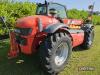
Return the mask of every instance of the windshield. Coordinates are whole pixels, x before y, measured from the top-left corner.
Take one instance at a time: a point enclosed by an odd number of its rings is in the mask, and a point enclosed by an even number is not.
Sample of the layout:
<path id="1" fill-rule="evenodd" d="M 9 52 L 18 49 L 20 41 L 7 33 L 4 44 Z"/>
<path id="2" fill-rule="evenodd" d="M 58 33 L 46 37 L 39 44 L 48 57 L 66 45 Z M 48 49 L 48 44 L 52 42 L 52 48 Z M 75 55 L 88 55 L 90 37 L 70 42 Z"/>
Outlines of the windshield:
<path id="1" fill-rule="evenodd" d="M 66 14 L 66 10 L 64 6 L 56 3 L 53 3 L 49 5 L 49 10 L 52 9 L 56 9 L 57 13 L 58 11 L 57 15 L 58 17 L 63 18 L 67 18 Z"/>
<path id="2" fill-rule="evenodd" d="M 44 4 L 38 5 L 37 8 L 36 15 L 49 15 L 49 10 L 51 9 L 55 9 L 57 12 L 57 17 L 63 18 L 67 18 L 66 11 L 65 7 L 63 5 L 55 3 L 49 3 L 48 5 Z"/>
<path id="3" fill-rule="evenodd" d="M 47 14 L 46 5 L 42 5 L 37 7 L 37 11 L 36 14 L 39 15 L 46 15 Z"/>

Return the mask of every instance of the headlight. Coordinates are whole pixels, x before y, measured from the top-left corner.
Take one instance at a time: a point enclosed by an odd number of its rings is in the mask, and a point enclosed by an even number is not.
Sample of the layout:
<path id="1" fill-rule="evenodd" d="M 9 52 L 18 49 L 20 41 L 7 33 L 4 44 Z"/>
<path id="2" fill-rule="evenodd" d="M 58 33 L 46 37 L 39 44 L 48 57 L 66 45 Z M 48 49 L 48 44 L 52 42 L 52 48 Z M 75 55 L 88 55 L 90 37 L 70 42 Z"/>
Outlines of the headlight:
<path id="1" fill-rule="evenodd" d="M 27 36 L 28 35 L 32 32 L 32 29 L 30 28 L 16 28 L 15 31 L 15 33 L 17 33 L 21 35 Z"/>

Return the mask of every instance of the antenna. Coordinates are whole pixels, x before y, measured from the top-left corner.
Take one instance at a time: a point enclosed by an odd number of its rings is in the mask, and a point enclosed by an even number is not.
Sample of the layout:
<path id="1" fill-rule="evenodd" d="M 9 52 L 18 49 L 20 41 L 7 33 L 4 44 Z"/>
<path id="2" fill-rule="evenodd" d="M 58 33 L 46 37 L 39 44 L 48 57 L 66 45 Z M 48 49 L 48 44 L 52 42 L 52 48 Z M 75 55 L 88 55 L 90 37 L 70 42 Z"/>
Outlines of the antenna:
<path id="1" fill-rule="evenodd" d="M 93 9 L 94 11 L 95 2 L 93 4 Z"/>
<path id="2" fill-rule="evenodd" d="M 88 14 L 89 12 L 88 17 L 88 21 L 91 22 L 92 22 L 92 17 L 94 8 L 95 2 L 92 3 L 94 4 L 89 5 L 88 10 L 89 8 Z"/>
<path id="3" fill-rule="evenodd" d="M 45 0 L 45 4 L 47 4 L 47 1 Z"/>
<path id="4" fill-rule="evenodd" d="M 94 1 L 92 5 L 88 5 L 90 6 L 88 7 L 91 12 L 93 12 L 95 3 Z"/>

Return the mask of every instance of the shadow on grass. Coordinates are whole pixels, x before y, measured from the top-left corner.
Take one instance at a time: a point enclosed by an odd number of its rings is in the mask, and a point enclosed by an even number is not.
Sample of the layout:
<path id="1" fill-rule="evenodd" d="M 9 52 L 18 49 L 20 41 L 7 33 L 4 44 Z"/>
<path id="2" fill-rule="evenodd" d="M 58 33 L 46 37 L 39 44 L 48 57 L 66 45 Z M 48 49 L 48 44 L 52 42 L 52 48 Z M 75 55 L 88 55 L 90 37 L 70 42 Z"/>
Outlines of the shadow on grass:
<path id="1" fill-rule="evenodd" d="M 80 46 L 78 46 L 74 48 L 73 49 L 74 52 L 80 51 L 84 51 L 86 49 L 84 49 Z"/>
<path id="2" fill-rule="evenodd" d="M 9 48 L 9 41 L 2 41 L 4 42 L 0 42 L 0 47 L 1 45 L 0 50 L 0 75 L 48 75 L 44 72 L 43 72 L 42 68 L 41 68 L 39 63 L 38 58 L 36 55 L 28 56 L 22 54 L 17 58 L 9 60 L 7 59 L 7 55 Z M 83 51 L 83 49 L 79 47 L 76 47 L 72 50 L 75 51 Z M 17 60 L 24 60 L 24 62 L 19 64 L 15 62 L 19 61 Z"/>
<path id="3" fill-rule="evenodd" d="M 9 47 L 9 43 L 7 42 L 3 42 L 1 43 L 0 41 L 0 46 L 2 46 L 0 49 L 0 75 L 48 75 L 44 72 L 43 71 L 40 66 L 38 59 L 38 57 L 36 55 L 28 56 L 22 54 L 17 58 L 8 60 L 7 58 L 7 54 Z M 15 62 L 19 61 L 17 60 L 24 60 L 24 62 L 19 64 Z"/>
<path id="4" fill-rule="evenodd" d="M 0 75 L 46 75 L 48 74 L 44 73 L 40 67 L 40 66 L 37 61 L 37 57 L 36 59 L 34 55 L 34 57 L 30 56 L 28 56 L 22 55 L 24 56 L 20 55 L 22 56 L 15 59 L 3 61 L 0 63 Z M 19 61 L 17 60 L 24 60 L 24 62 L 19 64 L 15 62 Z"/>

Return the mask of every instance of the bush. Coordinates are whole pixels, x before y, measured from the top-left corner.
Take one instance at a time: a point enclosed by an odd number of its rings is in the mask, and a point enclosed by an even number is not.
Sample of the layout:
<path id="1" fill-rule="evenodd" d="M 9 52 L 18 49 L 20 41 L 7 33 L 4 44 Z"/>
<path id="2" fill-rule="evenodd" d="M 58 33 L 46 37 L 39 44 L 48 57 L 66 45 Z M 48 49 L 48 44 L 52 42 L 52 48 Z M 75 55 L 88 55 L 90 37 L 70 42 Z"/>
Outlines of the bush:
<path id="1" fill-rule="evenodd" d="M 100 25 L 100 16 L 94 15 L 93 18 L 93 23 L 96 25 Z"/>
<path id="2" fill-rule="evenodd" d="M 13 2 L 0 2 L 0 16 L 5 16 L 7 20 L 7 23 L 8 27 L 13 28 L 15 24 L 16 19 L 22 17 L 32 15 L 34 15 L 36 10 L 36 4 L 28 2 L 20 2 L 22 3 L 16 2 L 11 3 Z M 8 32 L 6 31 L 8 30 L 4 30 L 6 29 L 2 27 L 4 27 L 2 23 L 0 23 L 0 35 L 2 35 Z"/>
<path id="3" fill-rule="evenodd" d="M 72 10 L 68 10 L 67 13 L 69 18 L 74 19 L 74 18 L 79 19 L 84 19 L 85 20 L 88 16 L 88 12 L 83 10 L 71 9 Z M 100 25 L 100 16 L 96 15 L 93 15 L 93 23 L 96 25 Z"/>
<path id="4" fill-rule="evenodd" d="M 68 17 L 69 18 L 74 19 L 72 18 L 77 19 L 83 19 L 87 18 L 88 14 L 86 11 L 82 10 L 80 11 L 76 9 L 72 9 L 67 11 Z"/>

